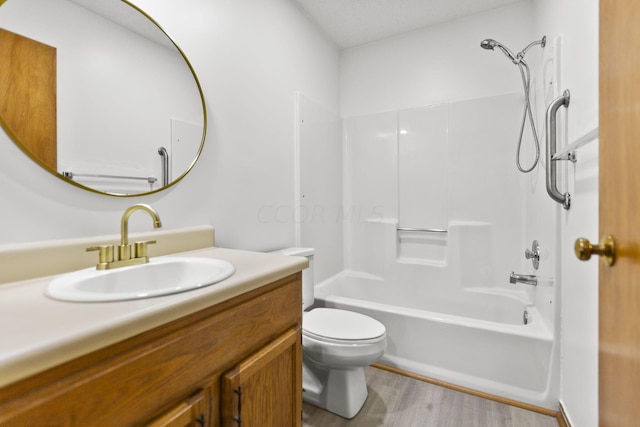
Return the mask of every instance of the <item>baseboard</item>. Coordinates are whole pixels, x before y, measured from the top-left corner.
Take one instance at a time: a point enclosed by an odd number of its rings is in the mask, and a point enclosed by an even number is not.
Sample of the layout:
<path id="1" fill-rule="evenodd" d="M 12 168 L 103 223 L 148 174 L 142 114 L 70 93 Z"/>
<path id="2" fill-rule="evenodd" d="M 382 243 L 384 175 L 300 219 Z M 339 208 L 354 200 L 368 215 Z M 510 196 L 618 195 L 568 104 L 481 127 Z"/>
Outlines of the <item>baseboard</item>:
<path id="1" fill-rule="evenodd" d="M 558 420 L 560 427 L 572 427 L 568 424 L 560 424 L 561 413 L 558 411 L 506 398 L 488 393 L 430 378 L 402 370 L 398 368 L 379 363 L 375 363 L 370 366 L 383 370 L 401 375 L 421 381 L 429 383 L 464 393 L 516 407 L 556 418 Z"/>

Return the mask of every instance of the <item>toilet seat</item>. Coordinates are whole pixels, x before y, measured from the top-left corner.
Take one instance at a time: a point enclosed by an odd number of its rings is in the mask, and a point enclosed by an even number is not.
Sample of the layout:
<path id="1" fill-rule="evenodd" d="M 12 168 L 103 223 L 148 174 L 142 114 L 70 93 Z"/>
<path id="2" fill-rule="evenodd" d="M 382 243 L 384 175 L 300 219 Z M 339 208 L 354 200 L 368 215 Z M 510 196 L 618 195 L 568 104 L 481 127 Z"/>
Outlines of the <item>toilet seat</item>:
<path id="1" fill-rule="evenodd" d="M 366 341 L 375 342 L 383 338 L 386 332 L 384 325 L 378 321 L 363 314 L 339 309 L 321 308 L 317 308 L 303 314 L 303 334 L 321 341 L 336 342 L 350 342 L 355 341 L 359 342 Z"/>
<path id="2" fill-rule="evenodd" d="M 379 360 L 386 348 L 386 331 L 384 325 L 374 319 L 359 313 L 336 309 L 319 308 L 303 313 L 302 339 L 303 353 L 312 361 L 334 367 L 348 367 L 365 366 Z"/>

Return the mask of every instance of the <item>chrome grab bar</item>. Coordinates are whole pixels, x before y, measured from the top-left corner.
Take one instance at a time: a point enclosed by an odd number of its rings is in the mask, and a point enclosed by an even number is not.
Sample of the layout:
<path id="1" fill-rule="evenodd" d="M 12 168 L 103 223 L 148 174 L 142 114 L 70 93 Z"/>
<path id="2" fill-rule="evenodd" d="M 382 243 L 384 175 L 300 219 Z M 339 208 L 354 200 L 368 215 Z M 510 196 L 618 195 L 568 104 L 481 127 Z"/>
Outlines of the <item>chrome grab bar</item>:
<path id="1" fill-rule="evenodd" d="M 162 185 L 165 187 L 169 185 L 169 155 L 165 147 L 158 147 L 158 153 L 162 158 Z"/>
<path id="2" fill-rule="evenodd" d="M 401 227 L 397 227 L 397 231 L 409 231 L 416 232 L 437 233 L 445 233 L 449 232 L 445 229 L 429 228 L 421 228 Z"/>
<path id="3" fill-rule="evenodd" d="M 557 166 L 556 161 L 560 159 L 552 159 L 556 152 L 556 148 L 557 128 L 556 117 L 558 109 L 562 106 L 568 108 L 570 100 L 570 94 L 569 90 L 565 90 L 562 95 L 553 101 L 549 106 L 546 113 L 546 186 L 547 192 L 552 199 L 557 202 L 562 204 L 564 209 L 569 210 L 571 203 L 571 198 L 569 192 L 562 194 L 557 188 Z"/>

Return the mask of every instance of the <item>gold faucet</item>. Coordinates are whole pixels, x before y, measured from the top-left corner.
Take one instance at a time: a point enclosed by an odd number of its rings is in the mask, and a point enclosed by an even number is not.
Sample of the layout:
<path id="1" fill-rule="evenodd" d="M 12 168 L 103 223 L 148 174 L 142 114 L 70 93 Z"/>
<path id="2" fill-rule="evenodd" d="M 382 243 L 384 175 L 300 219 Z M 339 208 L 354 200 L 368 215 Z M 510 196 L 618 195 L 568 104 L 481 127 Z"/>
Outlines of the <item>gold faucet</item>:
<path id="1" fill-rule="evenodd" d="M 155 244 L 156 240 L 146 241 L 134 242 L 133 246 L 129 244 L 128 237 L 128 224 L 129 218 L 134 211 L 141 210 L 146 211 L 152 217 L 154 229 L 162 226 L 160 218 L 156 211 L 148 205 L 144 204 L 136 204 L 126 209 L 121 220 L 121 241 L 116 254 L 113 245 L 103 245 L 87 248 L 87 251 L 99 251 L 99 262 L 96 267 L 99 270 L 112 269 L 127 266 L 148 263 L 149 259 L 147 252 L 147 248 L 149 244 Z"/>

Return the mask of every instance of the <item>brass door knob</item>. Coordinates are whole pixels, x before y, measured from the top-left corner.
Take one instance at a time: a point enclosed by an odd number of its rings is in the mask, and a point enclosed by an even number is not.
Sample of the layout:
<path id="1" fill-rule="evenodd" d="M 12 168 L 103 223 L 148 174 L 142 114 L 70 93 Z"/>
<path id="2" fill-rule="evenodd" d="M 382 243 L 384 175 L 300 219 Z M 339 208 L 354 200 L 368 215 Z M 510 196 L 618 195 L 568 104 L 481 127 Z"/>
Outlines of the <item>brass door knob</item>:
<path id="1" fill-rule="evenodd" d="M 580 238 L 575 241 L 575 245 L 574 247 L 575 253 L 578 259 L 585 261 L 590 259 L 592 255 L 596 255 L 601 256 L 604 262 L 610 266 L 614 265 L 616 258 L 616 247 L 614 239 L 612 235 L 607 235 L 602 238 L 597 246 L 592 245 L 588 239 L 584 238 Z"/>

